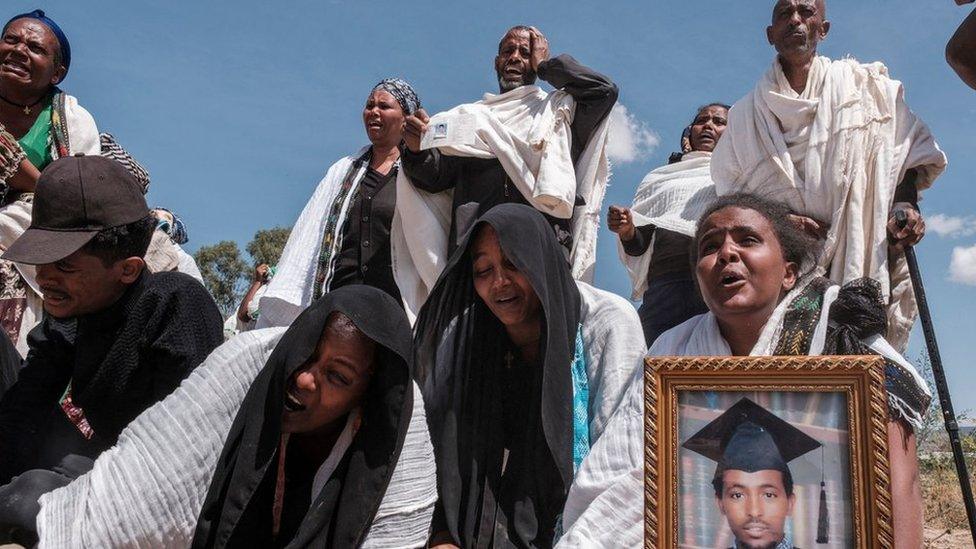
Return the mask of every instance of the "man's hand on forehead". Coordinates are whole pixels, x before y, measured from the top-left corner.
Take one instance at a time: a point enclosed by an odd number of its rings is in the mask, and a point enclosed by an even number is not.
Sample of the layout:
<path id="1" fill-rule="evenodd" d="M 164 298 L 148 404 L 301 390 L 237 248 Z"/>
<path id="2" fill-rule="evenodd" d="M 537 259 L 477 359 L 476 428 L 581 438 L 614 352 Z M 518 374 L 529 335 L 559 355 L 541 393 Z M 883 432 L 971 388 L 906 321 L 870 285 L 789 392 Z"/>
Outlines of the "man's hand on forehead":
<path id="1" fill-rule="evenodd" d="M 548 42 L 544 34 L 533 26 L 529 28 L 530 48 L 531 53 L 530 58 L 530 65 L 533 71 L 537 73 L 538 67 L 541 63 L 549 58 L 549 47 Z"/>

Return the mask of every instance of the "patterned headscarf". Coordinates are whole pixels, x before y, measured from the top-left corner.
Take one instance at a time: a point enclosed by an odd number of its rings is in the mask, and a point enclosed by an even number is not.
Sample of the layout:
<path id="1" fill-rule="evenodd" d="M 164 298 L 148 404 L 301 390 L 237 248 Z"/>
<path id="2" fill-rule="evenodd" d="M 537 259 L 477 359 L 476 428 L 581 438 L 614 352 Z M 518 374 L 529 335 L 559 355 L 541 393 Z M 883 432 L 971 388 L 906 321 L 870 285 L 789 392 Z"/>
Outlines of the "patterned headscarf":
<path id="1" fill-rule="evenodd" d="M 188 240 L 188 236 L 184 222 L 175 213 L 170 210 L 165 208 L 158 207 L 153 210 L 164 211 L 174 218 L 172 224 L 168 220 L 158 219 L 157 224 L 157 229 L 166 233 L 175 244 L 180 245 L 185 244 Z"/>
<path id="2" fill-rule="evenodd" d="M 14 16 L 4 25 L 2 33 L 5 32 L 11 23 L 19 19 L 26 18 L 34 19 L 43 23 L 50 29 L 57 39 L 59 43 L 62 63 L 65 68 L 65 77 L 70 66 L 71 58 L 71 51 L 70 44 L 66 36 L 58 24 L 44 14 L 43 10 L 38 9 L 33 11 Z"/>
<path id="3" fill-rule="evenodd" d="M 371 93 L 380 90 L 388 91 L 397 101 L 401 107 L 405 115 L 410 115 L 422 107 L 420 101 L 411 85 L 401 78 L 389 78 L 381 81 L 372 89 Z"/>

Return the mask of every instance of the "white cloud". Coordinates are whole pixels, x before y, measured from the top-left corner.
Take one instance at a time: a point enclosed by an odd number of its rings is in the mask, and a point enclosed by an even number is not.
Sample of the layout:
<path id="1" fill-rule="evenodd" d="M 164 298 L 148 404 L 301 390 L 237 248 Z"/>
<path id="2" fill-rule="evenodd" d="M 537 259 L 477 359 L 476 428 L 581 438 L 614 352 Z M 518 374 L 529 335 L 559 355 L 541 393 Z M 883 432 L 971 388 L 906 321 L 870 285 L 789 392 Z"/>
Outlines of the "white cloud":
<path id="1" fill-rule="evenodd" d="M 624 105 L 618 103 L 613 108 L 609 116 L 609 131 L 607 147 L 607 153 L 611 161 L 618 163 L 628 163 L 648 156 L 660 143 L 660 138 L 657 133 L 630 113 Z"/>
<path id="2" fill-rule="evenodd" d="M 976 220 L 972 217 L 964 217 L 950 216 L 942 214 L 934 214 L 925 218 L 927 228 L 942 237 L 954 238 L 976 234 Z"/>
<path id="3" fill-rule="evenodd" d="M 954 247 L 949 269 L 950 280 L 964 284 L 976 286 L 976 245 L 968 247 Z"/>

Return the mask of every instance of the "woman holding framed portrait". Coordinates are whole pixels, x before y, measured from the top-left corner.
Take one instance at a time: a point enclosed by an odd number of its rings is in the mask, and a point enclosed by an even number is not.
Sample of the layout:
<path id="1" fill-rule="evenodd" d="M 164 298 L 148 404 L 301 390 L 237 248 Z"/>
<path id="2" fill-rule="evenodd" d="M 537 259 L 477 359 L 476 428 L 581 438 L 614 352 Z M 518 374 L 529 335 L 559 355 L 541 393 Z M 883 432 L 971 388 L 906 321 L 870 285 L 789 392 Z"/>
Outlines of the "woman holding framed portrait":
<path id="1" fill-rule="evenodd" d="M 921 547 L 921 502 L 914 434 L 932 396 L 916 370 L 884 341 L 885 315 L 877 284 L 869 280 L 851 281 L 842 288 L 805 269 L 816 252 L 815 244 L 791 222 L 787 207 L 749 194 L 722 197 L 703 213 L 697 229 L 693 252 L 696 276 L 709 312 L 691 319 L 660 336 L 648 353 L 650 357 L 816 355 L 883 355 L 894 547 Z M 699 459 L 704 498 L 683 500 L 692 522 L 702 523 L 709 515 L 727 519 L 728 529 L 718 519 L 714 529 L 695 539 L 693 529 L 675 545 L 706 547 L 806 547 L 823 542 L 816 523 L 809 529 L 788 518 L 796 500 L 792 482 L 786 483 L 786 472 L 802 461 L 819 465 L 814 486 L 819 488 L 839 456 L 848 456 L 835 469 L 842 472 L 859 464 L 837 444 L 824 444 L 832 438 L 843 439 L 844 414 L 835 414 L 815 425 L 807 425 L 799 411 L 813 417 L 827 409 L 848 409 L 817 392 L 819 388 L 812 383 L 807 394 L 773 395 L 709 391 L 689 392 L 673 404 L 702 411 L 697 424 L 679 416 L 676 430 L 683 445 L 680 456 L 689 463 Z M 636 376 L 627 397 L 578 471 L 562 516 L 566 532 L 559 543 L 568 547 L 595 544 L 636 547 L 644 544 L 645 413 L 643 376 Z M 767 483 L 777 490 L 757 493 L 760 499 L 788 502 L 778 513 L 756 507 L 736 524 L 723 502 L 722 484 L 732 463 L 732 470 L 749 473 L 778 470 L 783 483 Z M 756 460 L 728 451 L 738 437 L 755 442 L 749 448 L 766 448 Z M 764 409 L 762 414 L 741 403 L 744 398 Z M 856 529 L 850 524 L 834 524 L 841 533 Z M 745 406 L 751 410 L 725 415 L 737 406 Z M 800 435 L 780 426 L 783 422 L 798 428 Z M 811 501 L 825 497 L 808 490 Z M 739 484 L 739 500 L 747 500 Z M 792 539 L 798 531 L 809 537 Z M 832 514 L 843 520 L 843 511 Z"/>

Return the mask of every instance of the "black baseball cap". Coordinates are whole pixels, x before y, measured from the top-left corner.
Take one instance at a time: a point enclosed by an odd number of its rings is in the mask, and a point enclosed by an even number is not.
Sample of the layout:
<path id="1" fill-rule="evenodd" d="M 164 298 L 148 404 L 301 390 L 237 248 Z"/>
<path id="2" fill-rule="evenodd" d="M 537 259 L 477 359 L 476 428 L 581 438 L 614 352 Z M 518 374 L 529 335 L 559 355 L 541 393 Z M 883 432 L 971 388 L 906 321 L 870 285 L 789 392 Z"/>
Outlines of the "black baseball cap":
<path id="1" fill-rule="evenodd" d="M 101 231 L 135 222 L 150 215 L 140 184 L 119 162 L 99 156 L 79 155 L 54 160 L 42 173 L 37 183 L 34 197 L 31 225 L 10 247 L 1 257 L 14 262 L 37 265 L 57 262 L 79 250 Z"/>

